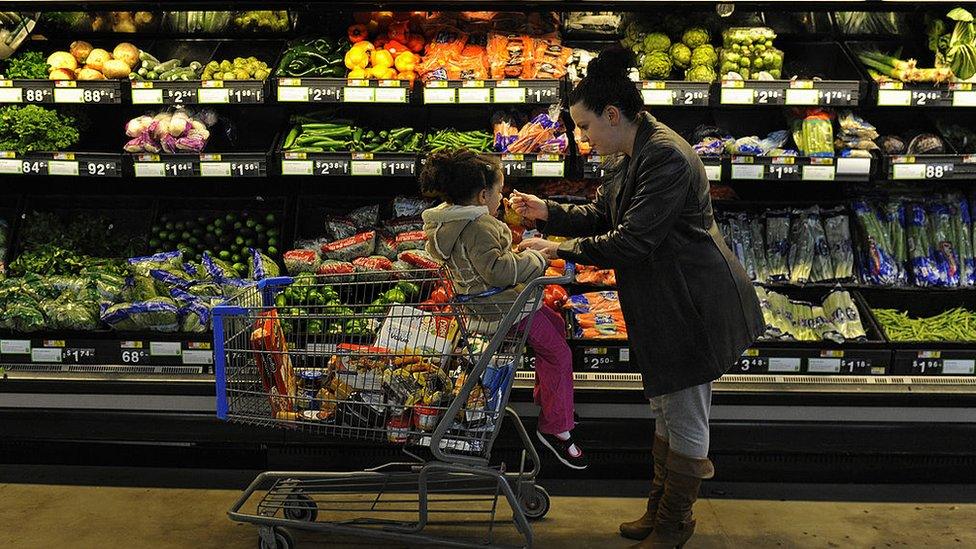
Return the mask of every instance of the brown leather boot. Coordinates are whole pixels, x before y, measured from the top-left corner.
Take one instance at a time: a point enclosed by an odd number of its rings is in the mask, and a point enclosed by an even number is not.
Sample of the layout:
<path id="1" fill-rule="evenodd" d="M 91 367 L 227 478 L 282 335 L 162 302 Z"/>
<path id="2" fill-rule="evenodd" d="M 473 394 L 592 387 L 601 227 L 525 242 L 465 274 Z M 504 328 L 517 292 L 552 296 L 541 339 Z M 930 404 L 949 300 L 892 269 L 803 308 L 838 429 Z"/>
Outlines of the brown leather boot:
<path id="1" fill-rule="evenodd" d="M 645 513 L 641 518 L 635 521 L 622 523 L 619 527 L 620 533 L 625 538 L 637 540 L 643 540 L 652 532 L 659 502 L 664 493 L 665 481 L 667 470 L 666 466 L 669 450 L 668 441 L 656 435 L 652 449 L 653 463 L 653 476 Z"/>
<path id="2" fill-rule="evenodd" d="M 665 482 L 664 493 L 660 501 L 653 530 L 650 535 L 633 548 L 638 549 L 670 549 L 683 546 L 693 535 L 696 523 L 692 516 L 692 508 L 697 498 L 702 480 L 714 477 L 713 463 L 708 459 L 691 458 L 677 453 L 672 450 L 668 454 L 667 467 L 668 471 Z"/>

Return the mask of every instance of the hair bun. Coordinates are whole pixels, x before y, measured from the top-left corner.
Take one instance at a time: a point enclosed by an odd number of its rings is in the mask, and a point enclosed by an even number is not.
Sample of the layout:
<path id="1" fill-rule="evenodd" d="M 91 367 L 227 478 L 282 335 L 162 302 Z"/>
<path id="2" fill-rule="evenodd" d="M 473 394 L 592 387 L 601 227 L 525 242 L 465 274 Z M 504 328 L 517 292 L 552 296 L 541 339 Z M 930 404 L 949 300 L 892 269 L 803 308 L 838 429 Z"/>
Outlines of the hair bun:
<path id="1" fill-rule="evenodd" d="M 587 76 L 595 79 L 628 78 L 628 74 L 631 68 L 636 66 L 635 58 L 632 52 L 619 45 L 615 45 L 607 48 L 602 51 L 597 58 L 591 60 L 587 67 Z"/>

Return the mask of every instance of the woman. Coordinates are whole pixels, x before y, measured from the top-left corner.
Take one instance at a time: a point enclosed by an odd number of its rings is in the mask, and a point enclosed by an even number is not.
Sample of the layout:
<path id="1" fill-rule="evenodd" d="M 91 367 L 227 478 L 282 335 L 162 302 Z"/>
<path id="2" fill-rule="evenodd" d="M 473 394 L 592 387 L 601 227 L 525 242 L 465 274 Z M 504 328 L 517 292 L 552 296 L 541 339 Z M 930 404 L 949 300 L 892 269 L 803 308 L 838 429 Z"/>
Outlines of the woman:
<path id="1" fill-rule="evenodd" d="M 711 382 L 725 373 L 762 332 L 763 322 L 758 300 L 745 271 L 723 242 L 713 218 L 707 175 L 700 159 L 685 140 L 643 110 L 643 100 L 636 86 L 626 76 L 631 59 L 624 49 L 607 50 L 589 64 L 588 74 L 569 95 L 570 115 L 596 153 L 619 158 L 592 203 L 581 206 L 559 204 L 530 195 L 513 192 L 512 205 L 519 214 L 536 221 L 547 234 L 574 237 L 560 244 L 541 239 L 527 239 L 520 247 L 540 251 L 547 257 L 615 269 L 621 307 L 628 329 L 633 360 L 641 370 L 644 389 L 656 418 L 653 450 L 654 476 L 645 514 L 638 520 L 620 525 L 622 536 L 643 540 L 637 548 L 681 547 L 693 534 L 695 523 L 691 513 L 702 479 L 712 478 L 714 469 L 708 457 Z"/>

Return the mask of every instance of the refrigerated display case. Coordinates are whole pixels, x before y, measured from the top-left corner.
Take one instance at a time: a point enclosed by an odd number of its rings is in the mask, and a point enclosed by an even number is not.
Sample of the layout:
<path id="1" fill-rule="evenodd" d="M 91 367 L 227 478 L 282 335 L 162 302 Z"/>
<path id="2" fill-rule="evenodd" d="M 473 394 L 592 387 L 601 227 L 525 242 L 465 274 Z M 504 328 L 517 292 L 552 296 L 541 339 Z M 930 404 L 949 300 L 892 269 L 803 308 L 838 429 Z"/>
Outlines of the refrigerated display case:
<path id="1" fill-rule="evenodd" d="M 664 80 L 634 79 L 650 111 L 693 143 L 702 135 L 726 134 L 732 141 L 702 157 L 715 191 L 717 213 L 826 206 L 847 211 L 855 232 L 854 201 L 904 195 L 926 204 L 935 194 L 963 196 L 970 209 L 976 163 L 976 102 L 971 77 L 928 84 L 873 76 L 858 54 L 869 51 L 916 58 L 919 68 L 937 63 L 925 32 L 940 19 L 951 33 L 953 3 L 853 2 L 841 14 L 832 2 L 796 5 L 776 2 L 738 4 L 607 1 L 593 2 L 468 3 L 463 6 L 397 1 L 394 12 L 371 12 L 375 6 L 360 2 L 242 3 L 231 12 L 184 12 L 199 7 L 189 2 L 138 2 L 145 12 L 96 12 L 83 17 L 56 10 L 72 7 L 59 2 L 7 2 L 14 8 L 45 12 L 24 51 L 73 50 L 76 39 L 107 47 L 130 41 L 159 59 L 181 59 L 181 65 L 261 60 L 270 68 L 264 78 L 146 80 L 134 64 L 132 79 L 96 80 L 0 79 L 1 106 L 40 105 L 77 118 L 81 141 L 61 151 L 0 151 L 5 188 L 0 204 L 6 268 L 0 348 L 0 411 L 6 441 L 78 441 L 188 444 L 217 451 L 285 445 L 293 438 L 279 434 L 253 438 L 214 419 L 211 334 L 114 330 L 101 321 L 91 330 L 54 330 L 36 298 L 38 316 L 26 326 L 6 310 L 19 290 L 13 280 L 32 277 L 29 288 L 52 285 L 38 276 L 86 276 L 87 262 L 108 261 L 125 272 L 126 259 L 178 247 L 197 264 L 206 250 L 247 268 L 250 248 L 259 247 L 284 269 L 283 254 L 300 243 L 332 236 L 329 221 L 364 205 L 378 205 L 376 219 L 353 231 L 382 229 L 400 216 L 393 198 L 418 196 L 416 181 L 424 151 L 446 143 L 473 143 L 439 131 L 480 132 L 487 148 L 502 158 L 508 186 L 562 200 L 580 200 L 604 173 L 603 160 L 577 142 L 564 100 L 585 64 L 583 50 L 597 51 L 636 32 L 670 34 L 669 43 L 681 43 L 688 28 L 706 28 L 708 44 L 733 51 L 721 32 L 732 27 L 767 27 L 783 57 L 776 78 L 744 79 L 720 74 L 711 82 L 689 81 L 678 67 Z M 739 456 L 769 452 L 937 453 L 973 459 L 960 445 L 903 447 L 921 429 L 960 436 L 976 425 L 976 341 L 892 341 L 872 311 L 877 307 L 931 316 L 958 306 L 972 310 L 974 286 L 961 280 L 951 287 L 873 286 L 856 267 L 850 279 L 805 283 L 756 281 L 795 300 L 817 301 L 836 287 L 850 292 L 865 329 L 864 339 L 847 341 L 758 341 L 715 386 L 716 452 Z M 626 340 L 579 339 L 567 313 L 567 337 L 573 352 L 580 416 L 601 424 L 615 420 L 647 421 L 650 416 Z M 835 115 L 849 109 L 878 130 L 857 154 L 804 155 L 793 134 L 795 123 L 818 109 Z M 205 144 L 167 151 L 152 142 L 143 150 L 125 152 L 127 121 L 180 112 L 207 119 Z M 492 79 L 488 37 L 491 32 L 576 53 L 557 62 L 557 78 L 540 78 L 539 67 L 523 61 L 514 78 Z M 548 149 L 511 152 L 497 146 L 499 112 L 523 126 L 556 104 L 566 134 Z M 431 43 L 460 45 L 454 54 L 481 59 L 483 73 L 453 69 L 424 73 L 421 64 L 434 55 Z M 71 256 L 57 255 L 49 272 L 32 272 L 17 261 L 30 247 L 67 245 Z M 787 134 L 773 153 L 744 153 L 735 142 L 753 135 L 759 140 L 778 129 Z M 531 414 L 532 361 L 517 376 L 514 403 Z M 622 434 L 609 428 L 594 434 L 609 457 L 614 447 L 640 449 L 645 440 L 621 443 Z M 92 226 L 79 233 L 77 218 L 103 225 L 105 236 L 128 235 L 120 246 L 96 246 Z M 973 255 L 971 220 L 967 248 L 954 240 L 932 240 L 960 263 Z M 364 60 L 348 54 L 360 40 L 385 41 L 384 55 Z M 302 123 L 316 125 L 328 135 L 295 143 Z M 567 288 L 570 294 L 610 289 L 580 282 Z M 106 2 L 98 9 L 131 8 L 132 2 Z M 402 127 L 418 140 L 395 141 Z M 254 235 L 252 223 L 263 225 L 263 240 Z M 175 225 L 199 222 L 199 231 Z M 854 253 L 859 266 L 870 256 Z M 37 241 L 47 226 L 49 242 Z M 886 147 L 901 139 L 903 150 Z"/>

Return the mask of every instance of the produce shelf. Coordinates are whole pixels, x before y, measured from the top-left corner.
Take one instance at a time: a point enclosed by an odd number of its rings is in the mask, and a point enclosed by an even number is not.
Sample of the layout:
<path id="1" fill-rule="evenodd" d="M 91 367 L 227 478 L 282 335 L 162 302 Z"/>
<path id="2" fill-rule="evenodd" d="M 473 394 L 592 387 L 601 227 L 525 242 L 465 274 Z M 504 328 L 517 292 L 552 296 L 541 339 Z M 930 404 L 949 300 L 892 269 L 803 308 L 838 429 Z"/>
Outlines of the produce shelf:
<path id="1" fill-rule="evenodd" d="M 33 152 L 22 154 L 8 151 L 0 153 L 0 174 L 9 175 L 40 176 L 70 176 L 106 178 L 118 178 L 123 176 L 123 156 L 119 153 L 87 152 Z"/>
<path id="2" fill-rule="evenodd" d="M 268 173 L 268 157 L 266 153 L 235 152 L 237 153 L 210 153 L 196 154 L 192 153 L 172 154 L 130 154 L 134 176 L 138 178 L 171 178 L 220 177 L 243 178 L 266 177 Z"/>
<path id="3" fill-rule="evenodd" d="M 367 103 L 390 104 L 405 104 L 412 102 L 413 92 L 410 80 L 362 80 L 338 78 L 305 78 L 277 77 L 276 82 L 276 97 L 278 103 Z"/>
<path id="4" fill-rule="evenodd" d="M 733 105 L 768 106 L 812 106 L 847 107 L 859 105 L 862 97 L 861 75 L 840 44 L 835 42 L 826 41 L 817 43 L 801 42 L 777 42 L 784 52 L 785 63 L 783 69 L 784 75 L 790 75 L 793 79 L 764 81 L 756 80 L 723 80 L 719 86 L 718 103 L 724 106 Z"/>
<path id="5" fill-rule="evenodd" d="M 207 334 L 168 334 L 120 333 L 106 330 L 100 332 L 37 334 L 4 334 L 0 340 L 0 368 L 9 372 L 90 373 L 179 375 L 212 373 L 213 356 L 211 336 Z"/>
<path id="6" fill-rule="evenodd" d="M 734 155 L 729 158 L 730 167 L 729 172 L 729 180 L 802 181 L 816 182 L 831 181 L 865 182 L 869 181 L 875 164 L 875 158 L 835 158 L 797 157 L 785 156 L 779 157 Z"/>
<path id="7" fill-rule="evenodd" d="M 563 80 L 448 80 L 427 82 L 424 86 L 422 95 L 423 103 L 429 105 L 474 104 L 551 104 L 560 102 Z"/>
<path id="8" fill-rule="evenodd" d="M 707 82 L 675 81 L 638 81 L 637 86 L 641 93 L 645 105 L 652 106 L 699 107 L 704 107 L 710 105 L 712 84 Z"/>
<path id="9" fill-rule="evenodd" d="M 418 172 L 418 156 L 414 153 L 329 152 L 323 153 L 283 152 L 277 153 L 281 174 L 287 176 L 364 176 L 415 177 Z"/>
<path id="10" fill-rule="evenodd" d="M 131 100 L 134 105 L 261 104 L 265 103 L 270 90 L 270 78 L 263 80 L 226 80 L 130 81 Z M 182 59 L 185 66 L 194 60 L 204 65 L 213 60 L 220 61 L 226 59 L 254 56 L 268 65 L 271 71 L 280 54 L 282 43 L 275 41 L 232 42 L 205 40 L 187 41 L 158 41 L 145 48 L 161 61 L 168 59 Z"/>

